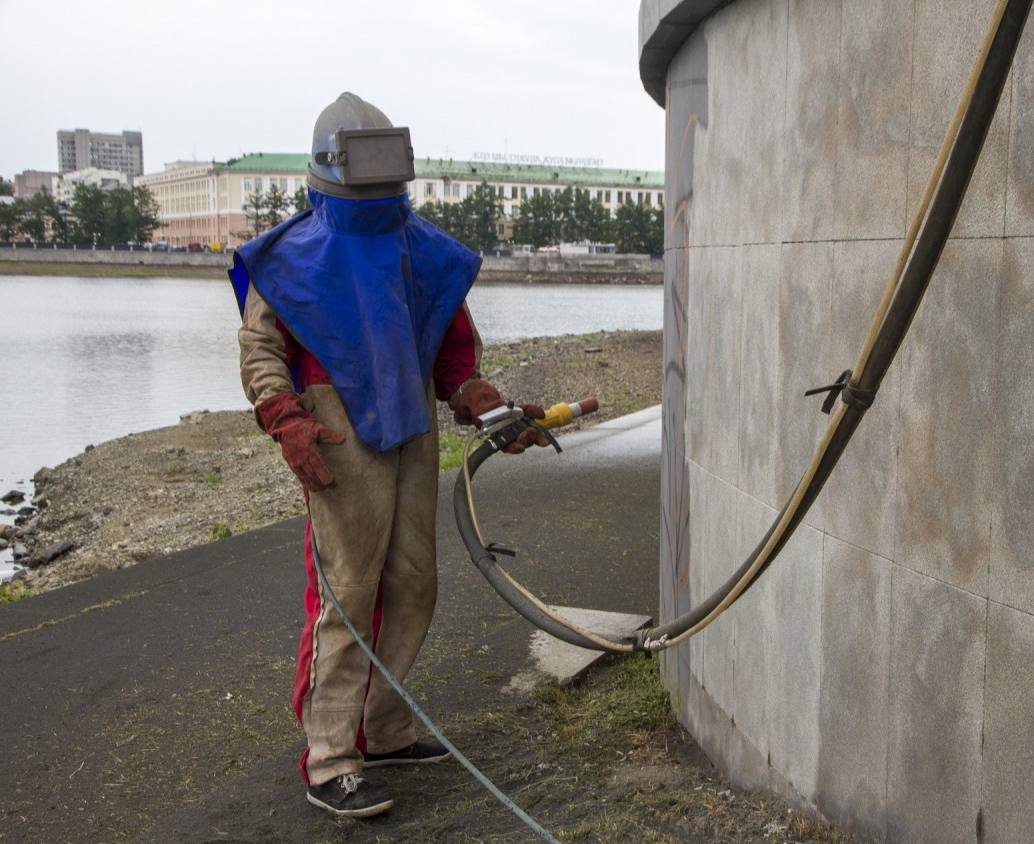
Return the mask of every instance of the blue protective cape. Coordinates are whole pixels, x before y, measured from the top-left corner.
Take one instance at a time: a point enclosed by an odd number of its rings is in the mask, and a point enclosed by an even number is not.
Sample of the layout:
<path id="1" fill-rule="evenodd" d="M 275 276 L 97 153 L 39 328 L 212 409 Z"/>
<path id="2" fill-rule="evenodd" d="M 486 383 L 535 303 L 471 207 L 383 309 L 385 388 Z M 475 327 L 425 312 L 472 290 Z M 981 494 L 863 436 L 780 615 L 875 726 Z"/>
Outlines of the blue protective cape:
<path id="1" fill-rule="evenodd" d="M 361 440 L 376 451 L 386 451 L 432 429 L 426 392 L 440 344 L 477 275 L 482 260 L 470 250 L 411 212 L 407 196 L 363 201 L 331 197 L 309 189 L 313 209 L 302 212 L 238 249 L 229 273 L 242 315 L 250 283 L 273 309 L 288 330 L 324 366 Z"/>

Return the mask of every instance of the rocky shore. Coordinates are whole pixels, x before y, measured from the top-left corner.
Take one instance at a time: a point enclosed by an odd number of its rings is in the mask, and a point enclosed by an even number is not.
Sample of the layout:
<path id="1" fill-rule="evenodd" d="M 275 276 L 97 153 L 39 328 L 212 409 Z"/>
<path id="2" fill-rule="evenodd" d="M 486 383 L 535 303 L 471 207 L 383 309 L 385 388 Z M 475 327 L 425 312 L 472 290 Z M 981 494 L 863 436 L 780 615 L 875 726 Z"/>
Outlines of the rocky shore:
<path id="1" fill-rule="evenodd" d="M 31 592 L 40 592 L 102 573 L 280 521 L 304 511 L 298 483 L 279 455 L 279 447 L 258 429 L 251 412 L 186 412 L 178 425 L 137 434 L 98 445 L 55 468 L 42 468 L 34 478 L 36 493 L 31 503 L 12 501 L 6 504 L 19 513 L 17 526 L 2 530 L 0 541 L 15 546 L 25 570 L 17 576 Z M 486 348 L 481 368 L 506 397 L 546 405 L 596 395 L 601 410 L 577 424 L 588 426 L 660 403 L 662 378 L 662 332 L 605 332 L 599 334 L 536 339 Z M 439 405 L 439 424 L 446 440 L 465 437 L 467 430 L 455 425 L 446 406 Z"/>

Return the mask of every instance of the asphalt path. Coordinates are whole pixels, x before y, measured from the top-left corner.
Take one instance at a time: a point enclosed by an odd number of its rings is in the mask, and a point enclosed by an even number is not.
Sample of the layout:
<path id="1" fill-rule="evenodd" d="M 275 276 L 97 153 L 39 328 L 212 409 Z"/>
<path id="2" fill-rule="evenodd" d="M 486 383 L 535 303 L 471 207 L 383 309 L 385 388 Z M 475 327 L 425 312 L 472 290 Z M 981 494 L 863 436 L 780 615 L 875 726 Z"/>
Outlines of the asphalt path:
<path id="1" fill-rule="evenodd" d="M 237 726 L 289 703 L 290 683 L 284 665 L 293 660 L 302 619 L 302 518 L 140 564 L 0 608 L 0 718 L 5 736 L 0 748 L 0 839 L 15 841 L 202 841 L 325 840 L 338 834 L 325 815 L 307 804 L 295 764 L 304 745 L 300 730 L 269 747 L 259 729 L 253 752 L 242 752 Z M 473 481 L 479 517 L 485 537 L 519 551 L 507 570 L 548 603 L 656 616 L 660 463 L 660 410 L 654 408 L 562 437 L 563 455 L 542 449 L 489 459 Z M 436 720 L 481 707 L 490 709 L 508 699 L 507 680 L 531 669 L 530 628 L 492 590 L 469 561 L 454 525 L 452 495 L 456 472 L 444 473 L 439 491 L 438 544 L 441 583 L 435 622 L 410 680 L 418 679 L 427 713 Z M 400 800 L 383 821 L 354 828 L 362 841 L 391 836 L 391 823 L 446 800 L 426 775 L 409 776 L 410 807 Z"/>

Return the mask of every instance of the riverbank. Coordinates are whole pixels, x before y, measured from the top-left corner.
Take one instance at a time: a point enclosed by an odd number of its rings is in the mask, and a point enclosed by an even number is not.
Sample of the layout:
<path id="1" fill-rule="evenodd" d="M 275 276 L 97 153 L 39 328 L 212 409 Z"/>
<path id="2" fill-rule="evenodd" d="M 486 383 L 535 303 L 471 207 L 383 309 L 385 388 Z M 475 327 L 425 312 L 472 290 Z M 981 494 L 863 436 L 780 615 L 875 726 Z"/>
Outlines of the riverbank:
<path id="1" fill-rule="evenodd" d="M 250 412 L 233 411 L 212 413 L 200 409 L 185 414 L 180 424 L 105 442 L 54 468 L 41 469 L 34 478 L 39 515 L 25 523 L 11 541 L 23 544 L 30 560 L 66 543 L 74 546 L 51 561 L 24 572 L 19 578 L 32 592 L 42 592 L 101 573 L 275 523 L 304 511 L 299 487 L 274 443 L 259 431 Z M 586 427 L 661 403 L 662 332 L 606 332 L 590 335 L 543 338 L 487 347 L 481 368 L 505 396 L 546 405 L 596 395 L 601 410 L 577 424 Z M 453 454 L 467 430 L 455 425 L 446 406 L 438 405 L 443 447 Z"/>
<path id="2" fill-rule="evenodd" d="M 150 266 L 129 264 L 22 261 L 0 261 L 0 276 L 68 276 L 91 277 L 146 277 L 207 278 L 227 281 L 226 267 L 175 265 Z"/>
<path id="3" fill-rule="evenodd" d="M 0 275 L 148 277 L 226 278 L 226 271 L 232 260 L 229 254 L 111 250 L 24 248 L 0 248 Z M 552 255 L 524 254 L 513 256 L 485 256 L 478 279 L 480 283 L 616 284 L 657 285 L 663 284 L 663 259 L 635 255 L 585 256 L 580 255 L 560 257 Z"/>
<path id="4" fill-rule="evenodd" d="M 227 280 L 226 267 L 180 265 L 172 264 L 157 266 L 100 263 L 84 264 L 57 262 L 52 263 L 23 261 L 13 262 L 0 260 L 0 276 L 58 276 L 140 278 L 179 278 Z M 568 284 L 657 285 L 663 284 L 663 274 L 653 272 L 521 271 L 502 271 L 483 268 L 477 279 L 477 284 Z"/>

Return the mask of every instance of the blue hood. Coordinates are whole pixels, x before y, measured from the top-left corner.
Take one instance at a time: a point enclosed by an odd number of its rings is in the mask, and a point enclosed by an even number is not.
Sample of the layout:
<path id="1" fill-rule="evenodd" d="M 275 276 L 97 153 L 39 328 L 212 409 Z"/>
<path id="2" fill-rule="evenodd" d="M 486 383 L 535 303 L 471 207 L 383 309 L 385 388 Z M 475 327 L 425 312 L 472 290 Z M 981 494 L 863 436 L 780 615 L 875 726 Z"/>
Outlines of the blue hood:
<path id="1" fill-rule="evenodd" d="M 229 273 L 242 314 L 250 283 L 275 312 L 290 332 L 324 366 L 361 440 L 373 449 L 384 452 L 432 429 L 426 394 L 437 352 L 446 332 L 475 279 L 481 262 L 476 254 L 411 212 L 407 196 L 363 201 L 331 197 L 310 189 L 311 208 L 237 249 Z"/>

